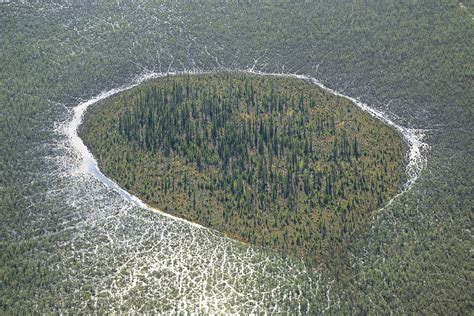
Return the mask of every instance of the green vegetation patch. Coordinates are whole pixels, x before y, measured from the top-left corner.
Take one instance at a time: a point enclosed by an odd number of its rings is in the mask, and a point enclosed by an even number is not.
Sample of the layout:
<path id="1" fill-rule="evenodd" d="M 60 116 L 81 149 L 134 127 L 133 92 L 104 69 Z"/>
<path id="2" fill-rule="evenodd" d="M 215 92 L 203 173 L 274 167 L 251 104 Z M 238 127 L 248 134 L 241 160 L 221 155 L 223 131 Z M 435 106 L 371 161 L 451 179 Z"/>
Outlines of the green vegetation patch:
<path id="1" fill-rule="evenodd" d="M 298 79 L 233 73 L 170 76 L 150 81 L 103 101 L 88 112 L 80 135 L 98 159 L 101 169 L 123 187 L 152 205 L 166 212 L 218 230 L 235 239 L 274 249 L 293 256 L 301 256 L 316 262 L 340 249 L 355 230 L 366 222 L 373 211 L 381 207 L 398 192 L 403 180 L 405 144 L 397 132 L 358 108 L 347 99 L 335 96 L 310 83 Z"/>

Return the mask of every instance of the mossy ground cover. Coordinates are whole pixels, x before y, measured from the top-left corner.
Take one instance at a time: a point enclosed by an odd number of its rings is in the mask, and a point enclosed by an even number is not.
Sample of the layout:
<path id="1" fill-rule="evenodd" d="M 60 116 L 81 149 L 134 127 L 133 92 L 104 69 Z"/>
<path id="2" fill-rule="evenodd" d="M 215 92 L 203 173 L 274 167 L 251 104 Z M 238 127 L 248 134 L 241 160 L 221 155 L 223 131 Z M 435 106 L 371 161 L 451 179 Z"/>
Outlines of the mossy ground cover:
<path id="1" fill-rule="evenodd" d="M 220 231 L 235 239 L 274 249 L 293 256 L 301 256 L 314 262 L 338 250 L 351 234 L 367 221 L 373 211 L 381 207 L 400 190 L 403 180 L 405 146 L 398 132 L 362 111 L 348 100 L 331 94 L 307 82 L 298 79 L 233 73 L 170 76 L 150 81 L 99 103 L 88 113 L 80 135 L 97 158 L 103 171 L 125 188 L 150 204 L 166 212 Z"/>
<path id="2" fill-rule="evenodd" d="M 130 2 L 122 1 L 79 2 L 61 1 L 15 1 L 0 6 L 2 25 L 0 104 L 1 175 L 0 310 L 2 314 L 61 313 L 168 313 L 186 298 L 188 305 L 179 307 L 178 313 L 250 313 L 298 313 L 300 303 L 310 305 L 309 313 L 352 314 L 468 314 L 472 309 L 473 277 L 472 273 L 473 145 L 472 103 L 473 59 L 473 1 L 334 1 L 265 3 L 164 2 L 143 0 Z M 119 197 L 108 193 L 94 178 L 77 175 L 76 157 L 69 154 L 67 142 L 58 127 L 69 121 L 72 109 L 79 103 L 112 88 L 130 84 L 139 75 L 150 70 L 158 72 L 204 69 L 209 71 L 250 68 L 261 71 L 303 74 L 317 78 L 326 85 L 393 115 L 400 126 L 424 130 L 429 148 L 425 169 L 410 190 L 399 197 L 350 238 L 343 250 L 315 274 L 303 269 L 291 269 L 257 252 L 222 249 L 222 242 L 208 239 L 206 233 L 192 236 L 178 225 L 163 225 L 161 218 L 145 210 L 124 209 Z M 176 278 L 143 271 L 142 266 L 176 271 Z M 163 285 L 168 284 L 181 288 L 183 297 Z M 248 259 L 247 253 L 257 254 L 261 261 Z M 221 284 L 230 284 L 232 289 L 224 293 Z M 211 262 L 222 262 L 225 268 L 216 268 Z M 172 249 L 168 252 L 159 252 L 156 247 Z M 266 263 L 272 261 L 271 274 Z"/>

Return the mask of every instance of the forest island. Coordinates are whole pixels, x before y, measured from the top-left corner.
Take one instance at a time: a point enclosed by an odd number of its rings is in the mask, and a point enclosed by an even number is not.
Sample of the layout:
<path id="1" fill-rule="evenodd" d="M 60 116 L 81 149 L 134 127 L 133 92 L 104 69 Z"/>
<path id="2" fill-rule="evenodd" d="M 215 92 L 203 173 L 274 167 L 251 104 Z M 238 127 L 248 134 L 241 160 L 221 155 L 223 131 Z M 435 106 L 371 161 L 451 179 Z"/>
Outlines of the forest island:
<path id="1" fill-rule="evenodd" d="M 216 73 L 193 75 L 174 75 L 152 80 L 100 102 L 88 111 L 80 132 L 81 137 L 97 159 L 102 171 L 124 188 L 150 205 L 168 213 L 219 231 L 235 239 L 315 262 L 337 251 L 352 234 L 365 224 L 376 209 L 380 208 L 399 191 L 404 179 L 405 155 L 406 146 L 398 132 L 360 109 L 349 100 L 332 94 L 308 82 L 299 79 L 238 73 Z"/>

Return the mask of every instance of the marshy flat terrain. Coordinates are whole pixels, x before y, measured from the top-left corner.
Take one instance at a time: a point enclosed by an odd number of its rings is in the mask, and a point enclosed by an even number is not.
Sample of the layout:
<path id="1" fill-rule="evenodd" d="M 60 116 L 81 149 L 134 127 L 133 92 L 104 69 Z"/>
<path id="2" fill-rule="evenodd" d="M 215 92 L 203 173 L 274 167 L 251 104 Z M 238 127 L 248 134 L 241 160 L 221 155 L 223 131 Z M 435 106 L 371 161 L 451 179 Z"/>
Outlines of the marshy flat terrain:
<path id="1" fill-rule="evenodd" d="M 335 1 L 263 3 L 252 2 L 100 1 L 10 1 L 0 2 L 0 314 L 142 314 L 184 313 L 203 314 L 470 314 L 474 280 L 472 276 L 473 105 L 474 4 L 470 1 Z"/>

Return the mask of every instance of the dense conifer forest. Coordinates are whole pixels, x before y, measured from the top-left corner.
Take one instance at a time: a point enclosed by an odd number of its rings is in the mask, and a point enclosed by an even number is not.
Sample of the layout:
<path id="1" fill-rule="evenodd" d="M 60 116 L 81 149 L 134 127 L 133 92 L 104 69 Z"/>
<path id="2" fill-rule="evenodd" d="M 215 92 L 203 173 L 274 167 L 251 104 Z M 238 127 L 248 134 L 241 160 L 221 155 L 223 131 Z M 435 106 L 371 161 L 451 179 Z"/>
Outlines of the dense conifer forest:
<path id="1" fill-rule="evenodd" d="M 278 249 L 286 253 L 312 259 L 319 259 L 328 253 L 333 254 L 358 226 L 362 225 L 375 209 L 381 208 L 400 188 L 404 169 L 404 145 L 400 135 L 342 97 L 334 96 L 307 82 L 292 78 L 223 73 L 217 74 L 172 76 L 151 81 L 99 104 L 87 116 L 82 135 L 97 156 L 104 171 L 124 187 L 158 208 L 170 213 L 218 230 L 242 241 Z"/>

